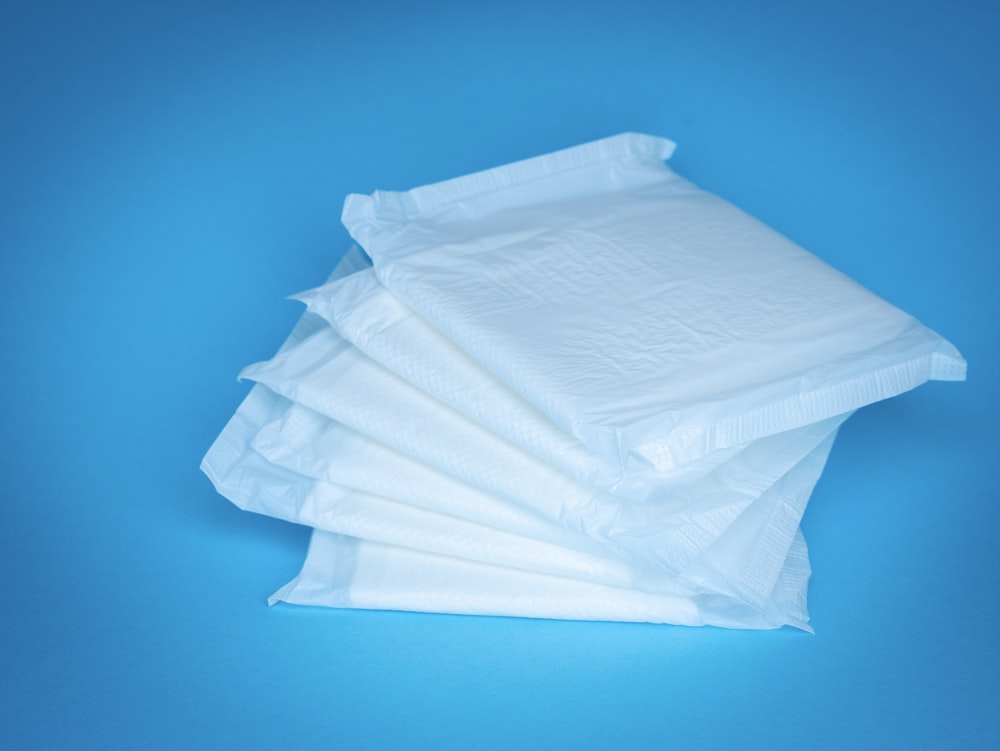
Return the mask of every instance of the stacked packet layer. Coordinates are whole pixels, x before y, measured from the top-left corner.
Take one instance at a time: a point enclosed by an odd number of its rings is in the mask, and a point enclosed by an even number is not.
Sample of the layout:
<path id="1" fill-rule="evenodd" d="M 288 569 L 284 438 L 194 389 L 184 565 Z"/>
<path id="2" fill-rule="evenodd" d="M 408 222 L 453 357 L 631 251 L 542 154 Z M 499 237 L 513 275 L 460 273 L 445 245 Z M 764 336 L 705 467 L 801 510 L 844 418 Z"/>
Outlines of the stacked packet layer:
<path id="1" fill-rule="evenodd" d="M 961 380 L 966 365 L 952 344 L 737 208 L 678 177 L 663 162 L 675 148 L 666 139 L 626 134 L 403 193 L 376 192 L 371 196 L 349 195 L 342 213 L 345 225 L 374 261 L 375 273 L 388 290 L 582 443 L 621 468 L 622 478 L 651 466 L 667 475 L 716 451 L 847 412 L 908 390 L 929 379 Z"/>

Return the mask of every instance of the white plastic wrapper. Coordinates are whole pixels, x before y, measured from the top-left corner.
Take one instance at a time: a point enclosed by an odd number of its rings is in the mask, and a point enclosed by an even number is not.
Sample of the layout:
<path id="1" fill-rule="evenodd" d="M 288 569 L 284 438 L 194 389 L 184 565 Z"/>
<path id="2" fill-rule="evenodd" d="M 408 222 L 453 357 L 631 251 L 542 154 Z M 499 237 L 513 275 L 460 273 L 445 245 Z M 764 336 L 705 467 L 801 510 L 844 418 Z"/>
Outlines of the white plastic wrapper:
<path id="1" fill-rule="evenodd" d="M 270 463 L 250 448 L 250 439 L 257 427 L 288 407 L 286 402 L 259 386 L 252 391 L 205 457 L 203 468 L 219 491 L 241 508 L 359 538 L 455 558 L 647 592 L 714 600 L 714 613 L 733 622 L 747 619 L 746 628 L 765 617 L 771 626 L 785 623 L 804 628 L 808 620 L 804 594 L 810 572 L 802 541 L 775 539 L 773 521 L 783 514 L 793 532 L 833 440 L 833 434 L 752 505 L 704 555 L 680 575 L 672 578 L 630 559 L 587 552 L 587 539 L 580 548 L 571 547 L 576 541 L 562 529 L 554 532 L 565 544 L 555 545 L 385 498 L 306 478 Z M 392 467 L 378 467 L 383 473 Z"/>
<path id="2" fill-rule="evenodd" d="M 966 366 L 956 349 L 932 331 L 733 206 L 683 180 L 662 163 L 674 149 L 669 140 L 626 134 L 407 192 L 348 196 L 343 213 L 344 224 L 373 259 L 378 278 L 393 294 L 582 443 L 621 469 L 623 479 L 652 467 L 667 475 L 718 450 L 839 415 L 912 388 L 929 379 L 961 380 Z"/>
<path id="3" fill-rule="evenodd" d="M 450 408 L 368 358 L 326 326 L 270 360 L 247 367 L 240 375 L 263 384 L 277 393 L 472 484 L 512 500 L 551 519 L 564 520 L 571 509 L 580 509 L 592 503 L 598 489 L 582 484 Z"/>
<path id="4" fill-rule="evenodd" d="M 311 410 L 275 395 L 264 387 L 258 387 L 271 401 L 269 422 L 257 421 L 260 428 L 251 441 L 250 447 L 273 463 L 309 478 L 343 486 L 369 494 L 395 499 L 416 506 L 537 539 L 603 553 L 608 547 L 580 531 L 568 528 L 510 501 L 491 494 L 438 470 Z M 233 438 L 240 445 L 246 442 L 243 434 Z"/>
<path id="5" fill-rule="evenodd" d="M 571 478 L 383 369 L 326 327 L 267 362 L 251 366 L 242 373 L 283 396 L 368 435 L 472 485 L 569 528 L 584 531 L 596 539 L 630 552 L 673 574 L 684 569 L 723 533 L 751 503 L 796 465 L 842 422 L 841 416 L 758 440 L 701 480 L 656 503 L 627 502 Z M 336 480 L 336 472 L 328 464 L 353 460 L 343 452 L 343 429 L 304 416 L 288 426 L 282 443 L 313 447 L 309 452 L 295 451 L 301 462 L 295 469 L 313 477 Z M 775 532 L 785 537 L 785 550 L 799 522 Z"/>
<path id="6" fill-rule="evenodd" d="M 712 625 L 730 628 L 770 629 L 789 624 L 811 632 L 805 621 L 790 620 L 786 615 L 804 608 L 808 565 L 804 541 L 797 535 L 785 572 L 773 590 L 771 607 L 761 611 L 709 595 L 679 596 L 646 593 L 589 582 L 510 569 L 315 531 L 305 563 L 299 575 L 273 595 L 270 601 L 327 607 L 582 620 L 604 620 L 697 626 Z"/>
<path id="7" fill-rule="evenodd" d="M 415 386 L 571 476 L 603 489 L 614 489 L 617 496 L 633 500 L 659 499 L 686 483 L 698 480 L 743 447 L 715 451 L 712 455 L 669 474 L 659 473 L 651 466 L 621 479 L 618 467 L 591 451 L 555 424 L 382 287 L 372 270 L 365 270 L 294 297 L 306 303 L 309 311 L 322 317 L 361 352 Z"/>
<path id="8" fill-rule="evenodd" d="M 665 576 L 585 551 L 594 547 L 593 542 L 538 519 L 531 530 L 577 544 L 583 551 L 498 529 L 436 511 L 306 477 L 271 463 L 249 446 L 256 427 L 282 409 L 282 401 L 257 386 L 206 456 L 203 468 L 220 492 L 244 509 L 346 535 L 504 566 L 605 582 L 623 586 L 662 589 L 671 586 Z M 508 512 L 506 521 L 529 526 L 533 520 L 521 520 L 514 511 Z"/>
<path id="9" fill-rule="evenodd" d="M 712 579 L 715 588 L 757 603 L 767 595 L 798 525 L 813 486 L 821 472 L 838 420 L 783 435 L 783 454 L 796 462 L 759 495 L 749 491 L 747 477 L 755 471 L 740 461 L 724 464 L 713 475 L 685 492 L 684 503 L 660 508 L 643 504 L 634 515 L 633 528 L 616 536 L 598 538 L 605 544 L 595 549 L 594 540 L 565 527 L 520 513 L 516 505 L 451 480 L 424 466 L 394 461 L 391 450 L 378 450 L 378 443 L 369 442 L 368 451 L 347 451 L 348 445 L 357 445 L 350 432 L 329 421 L 323 435 L 302 427 L 307 423 L 319 429 L 324 419 L 296 405 L 288 411 L 296 416 L 269 424 L 253 443 L 268 459 L 308 477 L 339 481 L 349 476 L 348 484 L 419 506 L 538 539 L 633 561 L 643 569 L 655 564 L 668 572 L 690 574 L 699 556 L 719 576 Z M 753 458 L 758 450 L 766 458 L 765 445 L 757 445 L 747 458 Z M 705 533 L 708 528 L 720 530 L 713 536 Z M 346 471 L 345 465 L 353 460 L 355 467 Z M 311 447 L 306 451 L 296 448 L 303 444 Z M 769 467 L 768 478 L 778 473 Z M 638 581 L 629 586 L 644 586 Z"/>

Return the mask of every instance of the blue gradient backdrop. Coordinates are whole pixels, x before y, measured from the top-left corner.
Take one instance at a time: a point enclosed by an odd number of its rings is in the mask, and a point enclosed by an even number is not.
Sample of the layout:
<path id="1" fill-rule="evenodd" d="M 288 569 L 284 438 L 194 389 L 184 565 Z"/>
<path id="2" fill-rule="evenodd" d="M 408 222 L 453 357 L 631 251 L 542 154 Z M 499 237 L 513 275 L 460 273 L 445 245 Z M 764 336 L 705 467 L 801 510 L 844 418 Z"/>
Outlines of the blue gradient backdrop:
<path id="1" fill-rule="evenodd" d="M 998 637 L 998 274 L 1000 26 L 995 3 L 731 2 L 428 2 L 7 3 L 0 6 L 0 273 L 2 425 L 0 743 L 2 748 L 607 748 L 1000 748 Z M 338 217 L 345 193 L 406 188 L 627 130 L 661 134 L 678 141 L 675 169 L 748 210 L 950 338 L 971 362 L 967 384 L 935 384 L 863 411 L 846 426 L 804 521 L 815 570 L 810 597 L 816 636 L 786 630 L 769 633 L 265 607 L 266 596 L 295 573 L 306 548 L 306 530 L 235 510 L 196 472 L 199 459 L 249 387 L 234 380 L 241 366 L 270 356 L 300 312 L 285 296 L 322 281 L 349 240 Z"/>

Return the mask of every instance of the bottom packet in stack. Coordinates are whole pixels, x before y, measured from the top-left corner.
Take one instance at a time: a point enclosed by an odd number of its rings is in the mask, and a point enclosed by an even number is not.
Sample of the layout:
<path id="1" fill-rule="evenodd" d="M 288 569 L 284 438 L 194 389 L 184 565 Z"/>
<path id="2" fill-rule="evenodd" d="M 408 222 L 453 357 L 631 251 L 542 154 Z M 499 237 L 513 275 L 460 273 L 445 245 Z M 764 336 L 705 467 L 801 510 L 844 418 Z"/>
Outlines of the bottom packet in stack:
<path id="1" fill-rule="evenodd" d="M 269 602 L 348 608 L 581 620 L 601 620 L 697 626 L 712 625 L 731 628 L 770 629 L 791 625 L 811 632 L 804 614 L 809 566 L 805 543 L 798 533 L 767 609 L 762 611 L 734 601 L 710 595 L 685 596 L 642 592 L 585 581 L 489 565 L 315 530 L 304 566 L 298 576 L 273 595 Z"/>

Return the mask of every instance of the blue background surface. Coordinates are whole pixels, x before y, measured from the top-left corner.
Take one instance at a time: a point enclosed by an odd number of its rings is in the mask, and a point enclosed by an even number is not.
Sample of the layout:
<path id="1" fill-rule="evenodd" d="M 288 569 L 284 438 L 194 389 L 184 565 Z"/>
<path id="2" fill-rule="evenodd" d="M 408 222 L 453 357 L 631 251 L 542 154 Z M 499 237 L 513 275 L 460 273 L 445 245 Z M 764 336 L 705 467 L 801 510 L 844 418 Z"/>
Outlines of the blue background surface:
<path id="1" fill-rule="evenodd" d="M 0 623 L 0 746 L 7 748 L 809 748 L 999 748 L 1000 698 L 997 437 L 998 274 L 1000 25 L 995 3 L 618 2 L 603 3 L 9 3 L 0 8 L 0 273 L 3 502 L 0 506 L 0 563 L 4 578 Z M 237 511 L 196 470 L 202 455 L 250 386 L 234 381 L 242 366 L 271 355 L 301 311 L 283 297 L 322 281 L 349 240 L 338 219 L 345 193 L 407 188 L 627 130 L 676 139 L 675 170 L 756 215 L 954 341 L 971 363 L 967 384 L 935 384 L 861 412 L 845 427 L 803 522 L 815 567 L 810 604 L 817 635 L 327 610 L 264 606 L 266 596 L 298 571 L 307 530 Z"/>

